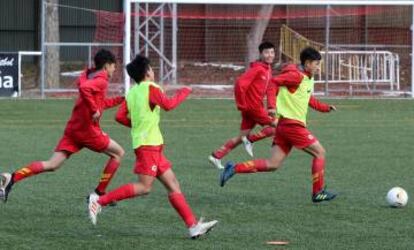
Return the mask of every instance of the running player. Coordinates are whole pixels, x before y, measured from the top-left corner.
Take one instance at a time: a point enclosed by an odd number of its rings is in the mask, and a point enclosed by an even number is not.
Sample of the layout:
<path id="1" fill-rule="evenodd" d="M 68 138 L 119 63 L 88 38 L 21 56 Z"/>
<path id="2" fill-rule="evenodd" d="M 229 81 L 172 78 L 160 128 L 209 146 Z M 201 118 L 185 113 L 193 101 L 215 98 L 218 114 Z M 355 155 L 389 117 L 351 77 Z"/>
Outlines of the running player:
<path id="1" fill-rule="evenodd" d="M 136 83 L 129 92 L 125 102 L 121 106 L 116 115 L 116 120 L 126 126 L 131 127 L 132 144 L 136 155 L 135 172 L 138 176 L 138 181 L 133 183 L 126 184 L 104 195 L 100 196 L 94 193 L 89 196 L 89 215 L 92 222 L 95 225 L 97 221 L 97 216 L 100 212 L 101 208 L 113 202 L 149 194 L 153 184 L 156 179 L 163 183 L 168 192 L 168 198 L 171 204 L 184 221 L 189 230 L 189 234 L 191 238 L 196 238 L 201 235 L 205 234 L 215 226 L 218 221 L 203 222 L 202 218 L 197 222 L 196 218 L 187 202 L 169 162 L 163 153 L 164 147 L 163 137 L 159 128 L 160 114 L 160 109 L 168 111 L 174 109 L 187 98 L 191 91 L 190 87 L 185 87 L 179 90 L 176 95 L 170 98 L 164 94 L 160 86 L 154 83 L 154 73 L 150 65 L 150 61 L 145 57 L 138 55 L 131 63 L 127 65 L 127 71 L 129 75 Z"/>
<path id="2" fill-rule="evenodd" d="M 95 190 L 96 193 L 102 195 L 120 165 L 121 160 L 124 154 L 124 149 L 101 130 L 99 122 L 104 110 L 115 106 L 121 103 L 125 97 L 117 97 L 110 99 L 106 98 L 109 80 L 116 68 L 116 61 L 114 55 L 109 51 L 101 49 L 94 57 L 95 69 L 88 69 L 82 73 L 78 80 L 79 97 L 72 111 L 72 115 L 67 123 L 64 133 L 50 159 L 46 161 L 35 161 L 20 169 L 12 173 L 4 173 L 0 174 L 0 199 L 6 202 L 12 187 L 17 183 L 28 177 L 43 173 L 57 170 L 72 154 L 76 153 L 85 147 L 96 152 L 108 155 L 109 159 L 105 167 L 101 178 Z"/>
<path id="3" fill-rule="evenodd" d="M 249 155 L 253 157 L 253 152 L 252 143 L 267 137 L 274 136 L 275 128 L 277 121 L 274 117 L 275 112 L 276 94 L 276 89 L 274 84 L 270 84 L 272 73 L 272 66 L 275 56 L 275 46 L 269 42 L 264 42 L 259 45 L 260 60 L 252 63 L 249 69 L 237 79 L 234 90 L 236 104 L 238 109 L 241 113 L 242 118 L 239 135 L 226 141 L 227 142 L 211 154 L 208 159 L 213 165 L 219 169 L 223 169 L 221 159 L 227 155 L 233 149 L 243 142 L 245 148 Z M 257 123 L 262 126 L 272 126 L 266 127 L 258 134 L 249 138 L 248 136 Z M 267 95 L 267 111 L 264 106 L 263 101 Z"/>

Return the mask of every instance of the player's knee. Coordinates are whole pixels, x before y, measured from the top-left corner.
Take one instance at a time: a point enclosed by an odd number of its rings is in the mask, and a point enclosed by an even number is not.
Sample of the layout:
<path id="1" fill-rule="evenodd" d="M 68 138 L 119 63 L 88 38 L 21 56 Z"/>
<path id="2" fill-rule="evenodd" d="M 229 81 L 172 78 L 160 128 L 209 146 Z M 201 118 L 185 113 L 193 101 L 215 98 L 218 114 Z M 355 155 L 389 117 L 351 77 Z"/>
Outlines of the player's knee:
<path id="1" fill-rule="evenodd" d="M 281 167 L 281 161 L 279 160 L 274 160 L 272 159 L 268 161 L 268 167 L 270 171 L 275 171 Z"/>
<path id="2" fill-rule="evenodd" d="M 326 152 L 326 151 L 322 146 L 316 151 L 315 156 L 317 158 L 325 158 Z"/>
<path id="3" fill-rule="evenodd" d="M 112 157 L 118 161 L 121 161 L 125 154 L 125 153 L 124 149 L 120 147 L 116 152 L 112 154 Z"/>
<path id="4" fill-rule="evenodd" d="M 117 160 L 119 161 L 124 157 L 125 153 L 125 151 L 121 148 L 117 154 L 116 155 Z"/>
<path id="5" fill-rule="evenodd" d="M 144 186 L 142 190 L 141 196 L 142 195 L 147 195 L 151 192 L 152 188 L 152 186 Z"/>
<path id="6" fill-rule="evenodd" d="M 231 140 L 233 144 L 238 144 L 242 142 L 242 136 L 238 136 L 231 139 Z"/>
<path id="7" fill-rule="evenodd" d="M 123 158 L 125 154 L 125 150 L 121 147 L 120 149 L 119 156 L 121 158 Z"/>
<path id="8" fill-rule="evenodd" d="M 61 164 L 55 163 L 57 162 L 49 161 L 45 161 L 44 163 L 43 161 L 44 170 L 47 171 L 55 171 L 60 168 Z"/>

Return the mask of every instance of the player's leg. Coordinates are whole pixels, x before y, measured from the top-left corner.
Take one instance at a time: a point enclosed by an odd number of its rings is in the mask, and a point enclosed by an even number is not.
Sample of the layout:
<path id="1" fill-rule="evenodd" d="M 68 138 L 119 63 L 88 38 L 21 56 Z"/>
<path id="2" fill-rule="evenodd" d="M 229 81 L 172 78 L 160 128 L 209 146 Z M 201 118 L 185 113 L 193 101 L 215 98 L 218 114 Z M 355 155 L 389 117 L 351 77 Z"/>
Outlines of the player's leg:
<path id="1" fill-rule="evenodd" d="M 312 167 L 312 178 L 313 182 L 312 195 L 312 200 L 315 202 L 327 201 L 335 198 L 336 194 L 328 191 L 324 189 L 324 180 L 325 160 L 325 156 L 326 152 L 324 148 L 317 140 L 310 145 L 304 148 L 302 150 L 313 156 Z"/>
<path id="2" fill-rule="evenodd" d="M 285 126 L 278 125 L 276 128 L 276 133 L 280 136 L 275 136 L 273 140 L 273 145 L 271 155 L 268 159 L 261 159 L 235 164 L 231 162 L 227 162 L 225 170 L 220 174 L 220 186 L 224 186 L 227 181 L 233 176 L 237 173 L 249 173 L 264 172 L 275 171 L 280 167 L 292 148 L 289 138 L 285 136 Z"/>
<path id="3" fill-rule="evenodd" d="M 209 161 L 215 166 L 219 169 L 223 169 L 224 167 L 222 166 L 221 159 L 234 149 L 236 147 L 242 143 L 242 138 L 246 136 L 250 133 L 251 129 L 249 128 L 247 129 L 242 129 L 239 134 L 239 135 L 228 140 L 218 149 L 212 153 L 209 157 Z"/>
<path id="4" fill-rule="evenodd" d="M 162 173 L 158 178 L 168 191 L 168 198 L 170 203 L 181 217 L 189 229 L 192 226 L 196 225 L 197 221 L 196 218 L 187 202 L 184 195 L 181 191 L 179 183 L 171 168 Z"/>
<path id="5" fill-rule="evenodd" d="M 95 192 L 99 195 L 101 195 L 105 193 L 107 187 L 114 176 L 116 172 L 120 165 L 122 159 L 125 153 L 123 148 L 115 141 L 111 139 L 109 139 L 109 143 L 105 150 L 101 151 L 110 157 L 105 166 L 99 182 L 96 188 L 95 187 Z"/>
<path id="6" fill-rule="evenodd" d="M 2 174 L 2 176 L 6 175 L 10 175 L 12 177 L 11 180 L 14 184 L 28 177 L 44 172 L 57 170 L 68 157 L 72 154 L 78 152 L 81 148 L 81 146 L 77 145 L 73 139 L 69 136 L 65 135 L 60 139 L 54 153 L 49 160 L 45 161 L 36 161 L 29 164 L 19 169 L 12 174 Z"/>
<path id="7" fill-rule="evenodd" d="M 203 222 L 201 218 L 198 223 L 191 208 L 187 202 L 184 195 L 181 191 L 179 183 L 173 171 L 169 167 L 169 169 L 162 173 L 158 178 L 164 185 L 168 192 L 168 198 L 171 204 L 183 220 L 189 230 L 189 234 L 191 238 L 196 238 L 210 231 L 217 223 L 215 220 L 207 222 Z"/>
<path id="8" fill-rule="evenodd" d="M 253 143 L 260 140 L 270 137 L 274 137 L 277 123 L 278 120 L 268 114 L 266 110 L 262 109 L 262 110 L 249 114 L 250 119 L 254 121 L 255 123 L 266 127 L 264 127 L 257 133 L 249 133 L 246 137 L 242 137 L 243 144 L 245 149 L 252 158 L 253 156 Z M 268 125 L 269 121 L 273 121 L 270 126 L 266 126 Z"/>
<path id="9" fill-rule="evenodd" d="M 89 216 L 93 224 L 96 225 L 97 220 L 97 216 L 101 211 L 102 207 L 106 206 L 109 204 L 114 203 L 119 201 L 149 194 L 152 188 L 155 177 L 150 175 L 140 174 L 139 177 L 139 181 L 135 183 L 129 183 L 119 187 L 101 196 L 99 196 L 95 193 L 90 194 L 88 207 L 89 211 Z"/>
<path id="10" fill-rule="evenodd" d="M 97 224 L 96 223 L 97 216 L 101 210 L 101 207 L 122 200 L 132 198 L 136 196 L 142 195 L 146 195 L 150 192 L 153 183 L 157 176 L 158 162 L 160 157 L 160 151 L 155 150 L 147 150 L 141 148 L 135 149 L 136 159 L 134 172 L 139 175 L 139 181 L 136 183 L 130 183 L 122 186 L 101 196 L 100 196 L 95 193 L 90 194 L 89 199 L 89 206 L 88 204 L 90 218 L 93 224 Z"/>
<path id="11" fill-rule="evenodd" d="M 270 126 L 264 126 L 259 132 L 255 133 L 250 133 L 246 138 L 250 143 L 254 143 L 258 141 L 262 140 L 269 137 L 273 137 L 275 134 L 275 128 Z"/>
<path id="12" fill-rule="evenodd" d="M 236 147 L 242 143 L 242 138 L 249 134 L 251 130 L 255 127 L 256 122 L 250 118 L 250 117 L 249 113 L 245 112 L 241 112 L 242 119 L 240 127 L 240 131 L 239 135 L 228 140 L 219 148 L 215 151 L 209 156 L 209 161 L 215 166 L 219 169 L 223 169 L 224 168 L 220 160 Z"/>
<path id="13" fill-rule="evenodd" d="M 242 174 L 262 172 L 271 172 L 276 170 L 281 167 L 284 160 L 287 156 L 289 152 L 291 147 L 287 150 L 283 149 L 279 145 L 275 145 L 272 147 L 271 156 L 267 159 L 258 159 L 235 164 L 232 162 L 227 162 L 225 169 L 220 176 L 220 186 L 224 186 L 227 181 L 236 174 Z"/>
<path id="14" fill-rule="evenodd" d="M 155 180 L 155 176 L 145 175 L 138 175 L 139 181 L 135 183 L 126 184 L 115 189 L 111 191 L 104 195 L 100 196 L 98 202 L 101 206 L 105 206 L 111 203 L 123 200 L 132 198 L 137 196 L 141 196 L 148 195 L 152 188 L 153 183 Z"/>
<path id="15" fill-rule="evenodd" d="M 27 178 L 44 172 L 48 172 L 57 170 L 63 163 L 67 158 L 70 153 L 62 151 L 58 151 L 53 154 L 49 160 L 45 161 L 36 161 L 29 164 L 19 169 L 12 173 L 4 173 L 0 174 L 0 199 L 6 202 L 9 194 L 13 185 L 20 181 Z"/>
<path id="16" fill-rule="evenodd" d="M 60 168 L 65 160 L 66 160 L 68 156 L 67 152 L 60 151 L 58 152 L 54 152 L 48 161 L 38 161 L 32 162 L 24 167 L 20 169 L 15 171 L 12 175 L 13 175 L 13 182 L 16 183 L 28 177 L 36 175 L 43 172 L 47 172 L 54 171 Z"/>

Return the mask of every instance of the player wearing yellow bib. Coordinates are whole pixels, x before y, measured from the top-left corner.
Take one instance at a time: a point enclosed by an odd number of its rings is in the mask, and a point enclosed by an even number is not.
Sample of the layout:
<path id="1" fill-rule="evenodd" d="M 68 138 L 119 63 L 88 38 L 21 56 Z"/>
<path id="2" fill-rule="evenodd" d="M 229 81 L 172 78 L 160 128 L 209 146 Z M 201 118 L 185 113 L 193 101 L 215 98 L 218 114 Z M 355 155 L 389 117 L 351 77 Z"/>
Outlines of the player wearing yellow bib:
<path id="1" fill-rule="evenodd" d="M 201 219 L 198 222 L 191 208 L 187 202 L 174 173 L 171 168 L 171 164 L 164 154 L 164 143 L 162 134 L 159 126 L 161 109 L 168 111 L 173 109 L 185 100 L 192 90 L 188 86 L 181 89 L 171 98 L 164 94 L 160 86 L 154 83 L 154 73 L 150 65 L 150 61 L 146 57 L 138 56 L 126 67 L 129 76 L 137 83 L 129 90 L 126 100 L 121 106 L 117 113 L 116 120 L 122 124 L 131 128 L 132 143 L 136 156 L 136 160 L 134 172 L 138 175 L 138 181 L 121 186 L 103 195 L 91 194 L 89 197 L 89 216 L 94 225 L 97 221 L 97 216 L 100 212 L 102 208 L 113 202 L 140 196 L 148 195 L 152 188 L 153 183 L 157 179 L 164 185 L 168 192 L 168 198 L 171 204 L 183 220 L 188 228 L 190 237 L 195 238 L 208 232 L 217 224 L 216 220 L 205 222 Z M 143 216 L 147 216 L 145 211 L 141 211 Z"/>
<path id="2" fill-rule="evenodd" d="M 281 167 L 284 160 L 288 155 L 293 146 L 309 154 L 313 157 L 312 168 L 313 188 L 312 193 L 312 202 L 330 201 L 337 195 L 324 189 L 325 150 L 318 140 L 306 127 L 306 122 L 308 106 L 320 112 L 328 112 L 336 110 L 335 106 L 322 103 L 312 96 L 314 85 L 314 74 L 319 68 L 321 57 L 320 53 L 315 49 L 308 47 L 301 52 L 300 57 L 301 65 L 288 65 L 282 70 L 281 74 L 273 78 L 271 81 L 279 87 L 277 98 L 277 115 L 280 119 L 276 129 L 276 135 L 274 139 L 271 157 L 267 159 L 259 159 L 235 164 L 232 162 L 228 162 L 220 177 L 220 185 L 224 186 L 229 179 L 237 173 L 250 173 L 274 171 Z"/>

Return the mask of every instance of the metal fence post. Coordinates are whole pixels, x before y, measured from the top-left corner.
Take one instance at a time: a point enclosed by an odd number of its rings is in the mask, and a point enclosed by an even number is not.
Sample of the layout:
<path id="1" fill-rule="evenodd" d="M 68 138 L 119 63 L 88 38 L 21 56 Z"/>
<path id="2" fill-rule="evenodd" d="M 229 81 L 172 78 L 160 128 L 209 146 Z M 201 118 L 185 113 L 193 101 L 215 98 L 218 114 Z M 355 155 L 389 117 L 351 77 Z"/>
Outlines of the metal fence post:
<path id="1" fill-rule="evenodd" d="M 41 3 L 41 50 L 42 53 L 41 58 L 41 84 L 40 82 L 41 97 L 42 99 L 45 98 L 45 55 L 46 51 L 45 40 L 45 22 L 46 8 L 46 4 L 45 0 L 42 0 Z"/>

